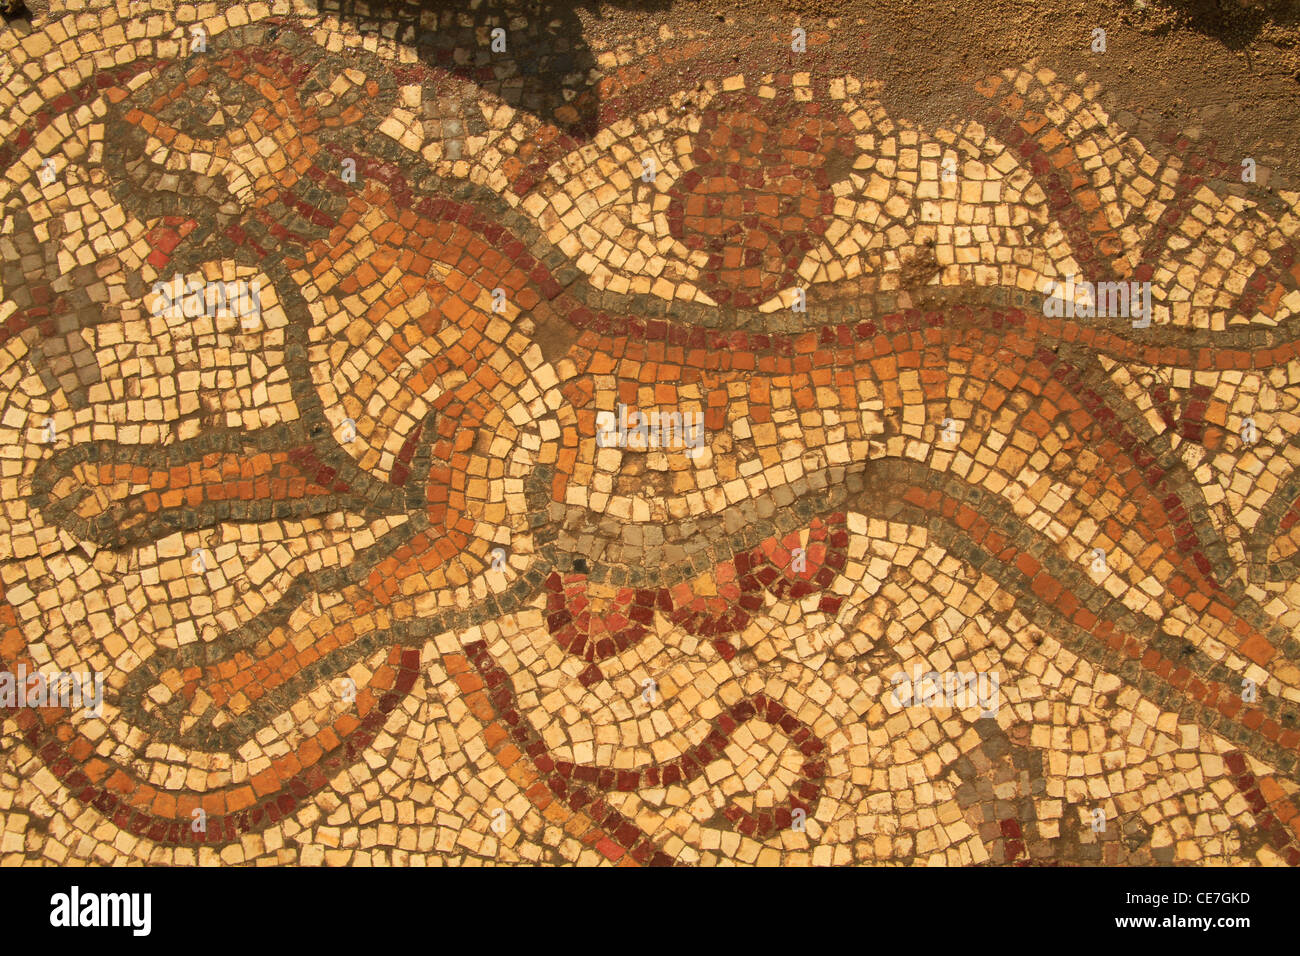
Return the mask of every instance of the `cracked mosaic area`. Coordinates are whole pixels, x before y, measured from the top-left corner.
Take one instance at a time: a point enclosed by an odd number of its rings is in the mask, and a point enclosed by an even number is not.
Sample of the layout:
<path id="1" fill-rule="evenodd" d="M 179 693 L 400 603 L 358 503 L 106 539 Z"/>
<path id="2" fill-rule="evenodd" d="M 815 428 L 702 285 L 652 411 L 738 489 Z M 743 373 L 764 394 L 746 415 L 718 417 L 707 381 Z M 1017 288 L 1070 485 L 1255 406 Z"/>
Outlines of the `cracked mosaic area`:
<path id="1" fill-rule="evenodd" d="M 3 32 L 0 267 L 0 653 L 5 671 L 103 673 L 102 709 L 12 704 L 0 711 L 0 862 L 659 865 L 1300 863 L 1300 473 L 1300 195 L 1243 184 L 1231 151 L 1122 109 L 1089 76 L 1059 77 L 1035 63 L 970 80 L 962 110 L 926 125 L 892 115 L 855 63 L 852 23 L 809 31 L 805 66 L 775 20 L 733 49 L 692 33 L 543 47 L 505 20 L 506 52 L 492 50 L 493 21 L 436 12 L 378 35 L 334 15 L 276 5 L 95 7 L 26 34 Z M 1151 322 L 1045 315 L 1045 284 L 1068 277 L 1151 283 Z M 159 305 L 174 278 L 257 289 L 256 317 Z M 901 700 L 897 677 L 929 673 L 996 677 L 996 700 Z M 603 424 L 627 412 L 702 423 L 698 442 L 609 439 Z"/>

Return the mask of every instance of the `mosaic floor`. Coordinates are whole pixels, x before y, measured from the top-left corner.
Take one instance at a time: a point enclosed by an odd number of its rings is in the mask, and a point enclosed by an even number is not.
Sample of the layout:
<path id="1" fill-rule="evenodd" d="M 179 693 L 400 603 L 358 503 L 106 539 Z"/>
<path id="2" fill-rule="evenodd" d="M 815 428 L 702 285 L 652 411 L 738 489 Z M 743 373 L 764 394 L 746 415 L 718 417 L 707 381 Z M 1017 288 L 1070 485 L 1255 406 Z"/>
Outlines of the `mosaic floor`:
<path id="1" fill-rule="evenodd" d="M 2 863 L 661 864 L 1300 863 L 1300 194 L 1260 189 L 1229 148 L 1107 107 L 1102 84 L 1031 63 L 971 80 L 961 112 L 924 127 L 884 108 L 879 81 L 858 72 L 852 23 L 808 29 L 803 52 L 786 22 L 759 23 L 739 48 L 676 30 L 578 49 L 559 27 L 441 12 L 379 31 L 287 2 L 191 6 L 121 1 L 0 35 L 0 394 L 0 650 Z M 1133 316 L 1051 308 L 1049 284 L 1071 278 L 1132 288 Z M 100 707 L 22 697 L 33 673 L 102 675 Z"/>

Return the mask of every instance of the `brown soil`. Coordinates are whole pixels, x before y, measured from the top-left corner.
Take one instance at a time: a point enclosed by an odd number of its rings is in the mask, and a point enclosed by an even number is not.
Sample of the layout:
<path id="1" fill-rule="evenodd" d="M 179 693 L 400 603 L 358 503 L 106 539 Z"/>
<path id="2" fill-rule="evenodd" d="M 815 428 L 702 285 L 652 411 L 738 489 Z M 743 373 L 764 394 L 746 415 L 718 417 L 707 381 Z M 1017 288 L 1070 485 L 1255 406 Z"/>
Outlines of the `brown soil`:
<path id="1" fill-rule="evenodd" d="M 705 31 L 723 41 L 752 32 L 757 23 L 800 25 L 812 34 L 815 29 L 852 30 L 863 34 L 862 72 L 884 81 L 881 97 L 894 115 L 929 125 L 962 110 L 969 101 L 970 82 L 1034 58 L 1066 79 L 1085 72 L 1115 100 L 1111 105 L 1141 115 L 1156 114 L 1175 126 L 1205 136 L 1257 159 L 1263 182 L 1278 188 L 1300 189 L 1300 0 L 785 0 L 709 0 L 699 3 L 602 5 L 578 10 L 589 36 L 612 40 L 628 34 L 654 36 L 660 24 Z M 1107 52 L 1092 53 L 1092 30 L 1106 30 Z"/>

